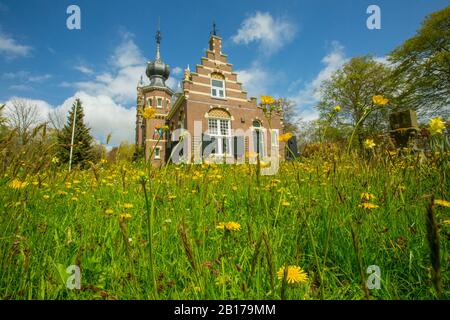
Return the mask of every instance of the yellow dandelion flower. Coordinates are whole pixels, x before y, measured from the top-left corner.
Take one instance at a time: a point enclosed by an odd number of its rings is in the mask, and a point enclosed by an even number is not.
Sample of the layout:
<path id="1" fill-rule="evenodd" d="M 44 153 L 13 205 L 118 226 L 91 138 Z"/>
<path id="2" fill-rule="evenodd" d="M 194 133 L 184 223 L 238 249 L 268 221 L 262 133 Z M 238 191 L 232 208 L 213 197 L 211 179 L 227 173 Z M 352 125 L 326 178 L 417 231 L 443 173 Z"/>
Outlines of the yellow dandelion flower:
<path id="1" fill-rule="evenodd" d="M 132 215 L 128 213 L 122 213 L 121 215 L 120 213 L 119 219 L 122 220 L 130 220 L 132 217 Z"/>
<path id="2" fill-rule="evenodd" d="M 375 95 L 377 96 L 373 96 L 372 99 L 373 103 L 376 105 L 382 106 L 386 105 L 389 101 L 389 100 L 385 98 L 381 95 Z"/>
<path id="3" fill-rule="evenodd" d="M 429 130 L 431 134 L 431 135 L 442 134 L 442 133 L 445 128 L 445 124 L 441 117 L 437 117 L 430 120 L 429 125 Z"/>
<path id="4" fill-rule="evenodd" d="M 266 105 L 270 105 L 274 103 L 275 101 L 273 97 L 269 96 L 261 96 L 260 99 L 262 104 Z"/>
<path id="5" fill-rule="evenodd" d="M 362 193 L 361 194 L 361 200 L 365 201 L 369 201 L 376 198 L 375 195 L 374 195 L 370 193 L 364 192 Z"/>
<path id="6" fill-rule="evenodd" d="M 122 206 L 126 209 L 130 209 L 133 208 L 133 204 L 130 203 L 126 203 Z"/>
<path id="7" fill-rule="evenodd" d="M 76 202 L 77 200 L 78 202 L 78 198 L 76 197 L 72 197 L 71 200 L 72 201 Z"/>
<path id="8" fill-rule="evenodd" d="M 359 207 L 365 209 L 372 209 L 379 208 L 379 206 L 375 204 L 367 202 L 365 202 L 361 204 L 360 203 Z"/>
<path id="9" fill-rule="evenodd" d="M 9 187 L 16 190 L 19 189 L 25 188 L 28 184 L 27 182 L 23 182 L 17 179 L 14 179 L 14 180 L 10 182 Z"/>
<path id="10" fill-rule="evenodd" d="M 288 207 L 286 206 L 290 206 L 290 203 L 288 201 L 284 201 L 283 200 L 282 205 Z"/>
<path id="11" fill-rule="evenodd" d="M 270 162 L 260 161 L 260 168 L 269 168 L 271 164 Z"/>
<path id="12" fill-rule="evenodd" d="M 236 222 L 231 221 L 229 222 L 220 222 L 217 226 L 216 228 L 222 230 L 234 231 L 238 231 L 241 229 L 241 225 L 240 224 Z"/>
<path id="13" fill-rule="evenodd" d="M 293 136 L 293 134 L 289 132 L 284 134 L 283 134 L 279 136 L 279 141 L 282 142 L 286 142 L 290 140 Z"/>
<path id="14" fill-rule="evenodd" d="M 338 105 L 333 109 L 335 112 L 339 112 L 341 109 L 342 108 Z"/>
<path id="15" fill-rule="evenodd" d="M 367 139 L 364 141 L 364 145 L 366 149 L 373 149 L 376 145 L 373 140 L 374 139 Z"/>
<path id="16" fill-rule="evenodd" d="M 308 276 L 306 272 L 301 268 L 298 266 L 288 266 L 286 280 L 288 284 L 306 283 L 308 280 Z M 279 269 L 277 273 L 277 275 L 279 280 L 283 280 L 285 271 L 285 267 L 284 266 Z"/>
<path id="17" fill-rule="evenodd" d="M 67 192 L 63 191 L 58 191 L 58 193 L 57 194 L 61 196 L 66 196 L 67 194 Z"/>
<path id="18" fill-rule="evenodd" d="M 105 214 L 110 215 L 112 215 L 114 211 L 111 209 L 106 209 L 105 212 Z"/>
<path id="19" fill-rule="evenodd" d="M 43 195 L 43 199 L 46 200 L 47 200 L 51 197 L 48 195 Z"/>
<path id="20" fill-rule="evenodd" d="M 450 207 L 450 202 L 445 200 L 437 199 L 435 199 L 434 202 L 435 205 L 445 207 Z"/>
<path id="21" fill-rule="evenodd" d="M 142 113 L 142 116 L 146 119 L 151 119 L 155 118 L 156 114 L 156 109 L 150 107 L 146 107 Z"/>
<path id="22" fill-rule="evenodd" d="M 60 162 L 59 158 L 55 156 L 55 157 L 52 158 L 51 162 L 54 164 L 58 164 Z"/>

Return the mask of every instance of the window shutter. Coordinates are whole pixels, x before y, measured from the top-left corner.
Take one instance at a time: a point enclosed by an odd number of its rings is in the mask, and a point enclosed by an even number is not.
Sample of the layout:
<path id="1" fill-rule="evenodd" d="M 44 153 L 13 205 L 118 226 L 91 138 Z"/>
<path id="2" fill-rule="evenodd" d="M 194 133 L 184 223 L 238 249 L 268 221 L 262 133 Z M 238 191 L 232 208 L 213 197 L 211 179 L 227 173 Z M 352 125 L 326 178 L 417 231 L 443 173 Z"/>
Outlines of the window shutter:
<path id="1" fill-rule="evenodd" d="M 214 144 L 214 151 L 211 153 L 217 153 L 217 140 L 214 136 L 206 135 L 208 134 L 203 134 L 202 137 L 202 156 L 208 156 L 211 154 L 205 155 L 205 151 L 208 146 L 212 144 Z"/>
<path id="2" fill-rule="evenodd" d="M 233 150 L 234 156 L 235 158 L 239 158 L 244 156 L 245 150 L 245 143 L 244 136 L 234 136 L 233 146 L 234 152 Z"/>
<path id="3" fill-rule="evenodd" d="M 288 148 L 286 158 L 289 159 L 294 159 L 299 156 L 297 144 L 297 140 L 296 136 L 293 136 L 292 138 L 288 140 L 287 145 Z"/>

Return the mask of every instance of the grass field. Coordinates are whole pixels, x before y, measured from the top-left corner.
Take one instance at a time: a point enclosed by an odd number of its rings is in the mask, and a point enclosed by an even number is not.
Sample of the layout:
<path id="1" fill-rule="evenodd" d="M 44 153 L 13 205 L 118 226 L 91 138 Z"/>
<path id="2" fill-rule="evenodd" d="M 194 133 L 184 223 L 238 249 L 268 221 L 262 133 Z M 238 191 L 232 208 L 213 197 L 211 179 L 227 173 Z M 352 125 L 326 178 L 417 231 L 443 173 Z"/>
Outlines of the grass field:
<path id="1" fill-rule="evenodd" d="M 432 199 L 450 200 L 448 155 L 435 155 L 424 160 L 417 154 L 406 155 L 380 154 L 364 159 L 328 153 L 282 164 L 276 176 L 261 176 L 257 165 L 174 165 L 150 170 L 141 164 L 113 164 L 103 163 L 84 171 L 74 171 L 71 175 L 55 166 L 32 175 L 26 165 L 10 171 L 0 178 L 0 239 L 0 298 L 5 299 L 365 299 L 419 299 L 450 298 L 449 250 L 450 246 L 450 212 L 446 204 Z M 77 264 L 81 270 L 81 289 L 68 290 L 66 267 Z M 379 266 L 381 274 L 380 289 L 369 290 L 365 285 L 370 276 L 366 271 L 370 265 Z M 308 277 L 288 284 L 288 274 L 280 270 L 284 266 L 299 266 Z"/>

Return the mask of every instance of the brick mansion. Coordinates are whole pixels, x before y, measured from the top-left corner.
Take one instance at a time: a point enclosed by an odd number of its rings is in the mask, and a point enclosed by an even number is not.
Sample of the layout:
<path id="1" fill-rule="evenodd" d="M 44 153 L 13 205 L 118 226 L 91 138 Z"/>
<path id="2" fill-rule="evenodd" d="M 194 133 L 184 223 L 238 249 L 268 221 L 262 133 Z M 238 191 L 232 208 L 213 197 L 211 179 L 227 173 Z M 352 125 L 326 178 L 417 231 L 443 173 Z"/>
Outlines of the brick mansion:
<path id="1" fill-rule="evenodd" d="M 233 71 L 233 65 L 228 62 L 228 56 L 222 52 L 222 38 L 216 35 L 215 27 L 209 39 L 208 48 L 201 60 L 195 67 L 195 72 L 186 67 L 179 89 L 175 91 L 166 84 L 170 74 L 170 67 L 162 60 L 160 48 L 162 36 L 158 30 L 156 37 L 156 58 L 148 62 L 146 72 L 149 82 L 145 85 L 141 78 L 137 88 L 136 146 L 144 152 L 146 160 L 151 161 L 153 165 L 158 166 L 169 161 L 175 152 L 182 155 L 191 163 L 194 159 L 216 158 L 224 161 L 241 159 L 250 153 L 258 155 L 263 159 L 275 156 L 284 158 L 284 142 L 278 141 L 278 135 L 282 133 L 283 126 L 281 114 L 276 114 L 269 120 L 258 106 L 256 98 L 247 96 L 242 84 L 238 80 L 238 74 Z M 156 109 L 156 114 L 150 118 L 143 117 L 143 110 L 149 107 Z M 181 142 L 185 148 L 180 152 L 176 149 Z M 180 131 L 188 134 L 179 134 Z M 205 150 L 209 150 L 206 155 Z"/>

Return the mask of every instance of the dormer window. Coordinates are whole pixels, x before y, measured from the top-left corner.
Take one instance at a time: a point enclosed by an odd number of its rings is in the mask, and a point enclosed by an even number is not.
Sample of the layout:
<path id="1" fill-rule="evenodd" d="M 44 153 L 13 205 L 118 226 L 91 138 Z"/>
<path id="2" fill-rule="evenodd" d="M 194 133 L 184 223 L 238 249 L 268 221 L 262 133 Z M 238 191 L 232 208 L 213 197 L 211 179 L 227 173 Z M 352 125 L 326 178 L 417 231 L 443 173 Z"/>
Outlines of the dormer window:
<path id="1" fill-rule="evenodd" d="M 211 76 L 211 96 L 215 98 L 225 98 L 225 80 L 222 74 L 214 73 Z"/>

